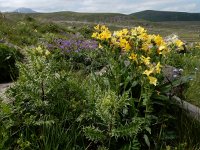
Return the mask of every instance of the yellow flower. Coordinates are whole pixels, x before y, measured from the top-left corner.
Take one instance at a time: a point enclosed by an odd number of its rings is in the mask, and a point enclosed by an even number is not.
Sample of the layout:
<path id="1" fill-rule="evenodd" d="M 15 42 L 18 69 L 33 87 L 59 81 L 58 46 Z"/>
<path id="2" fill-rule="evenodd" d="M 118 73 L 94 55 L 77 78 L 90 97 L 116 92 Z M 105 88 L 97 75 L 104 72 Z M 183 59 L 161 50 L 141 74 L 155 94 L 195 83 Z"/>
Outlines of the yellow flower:
<path id="1" fill-rule="evenodd" d="M 159 46 L 163 45 L 164 42 L 162 37 L 159 35 L 158 35 L 154 37 L 154 42 L 157 43 L 155 44 Z"/>
<path id="2" fill-rule="evenodd" d="M 148 40 L 148 34 L 146 33 L 141 33 L 138 37 L 139 39 L 144 41 Z"/>
<path id="3" fill-rule="evenodd" d="M 127 42 L 127 40 L 123 38 L 121 38 L 119 39 L 120 45 L 120 47 L 124 47 Z"/>
<path id="4" fill-rule="evenodd" d="M 125 51 L 129 51 L 131 48 L 130 44 L 127 42 L 124 48 Z"/>
<path id="5" fill-rule="evenodd" d="M 105 40 L 111 38 L 111 32 L 109 31 L 102 31 L 104 32 L 100 33 L 99 37 L 101 40 Z"/>
<path id="6" fill-rule="evenodd" d="M 97 38 L 98 37 L 98 33 L 96 32 L 94 33 L 93 33 L 91 37 L 93 38 Z"/>
<path id="7" fill-rule="evenodd" d="M 162 44 L 164 45 L 160 45 L 158 48 L 160 52 L 161 51 L 165 49 L 166 49 L 166 45 Z"/>
<path id="8" fill-rule="evenodd" d="M 141 60 L 145 65 L 149 65 L 150 63 L 150 57 L 147 57 L 141 56 Z"/>
<path id="9" fill-rule="evenodd" d="M 114 31 L 114 34 L 113 35 L 117 37 L 119 37 L 126 36 L 128 33 L 129 32 L 128 29 L 124 29 L 119 31 Z"/>
<path id="10" fill-rule="evenodd" d="M 152 40 L 154 40 L 155 36 L 154 34 L 150 35 L 152 34 L 148 35 L 148 39 L 151 43 Z"/>
<path id="11" fill-rule="evenodd" d="M 145 32 L 147 31 L 142 27 L 140 26 L 136 28 L 136 31 L 140 34 L 144 33 Z"/>
<path id="12" fill-rule="evenodd" d="M 40 54 L 44 53 L 43 52 L 42 48 L 39 46 L 36 48 L 36 52 L 38 52 Z"/>
<path id="13" fill-rule="evenodd" d="M 108 28 L 104 25 L 102 25 L 101 28 L 101 30 L 108 30 Z"/>
<path id="14" fill-rule="evenodd" d="M 123 29 L 122 31 L 123 35 L 127 35 L 129 31 L 127 30 L 129 29 Z"/>
<path id="15" fill-rule="evenodd" d="M 142 46 L 142 50 L 147 51 L 149 49 L 149 45 L 147 43 L 143 43 Z"/>
<path id="16" fill-rule="evenodd" d="M 98 48 L 102 49 L 103 47 L 99 42 Z"/>
<path id="17" fill-rule="evenodd" d="M 128 51 L 132 48 L 131 47 L 128 41 L 124 38 L 120 38 L 120 44 L 119 42 L 120 47 L 127 51 Z"/>
<path id="18" fill-rule="evenodd" d="M 113 37 L 111 37 L 111 43 L 114 44 L 118 44 L 116 45 L 120 44 L 117 42 L 117 38 Z"/>
<path id="19" fill-rule="evenodd" d="M 176 43 L 176 46 L 180 48 L 181 47 L 182 47 L 184 43 L 180 40 L 176 40 L 175 45 Z"/>
<path id="20" fill-rule="evenodd" d="M 51 54 L 50 53 L 47 49 L 45 52 L 46 57 L 47 56 Z"/>
<path id="21" fill-rule="evenodd" d="M 151 43 L 145 42 L 142 44 L 142 50 L 147 51 L 145 52 L 151 53 L 151 49 L 153 46 Z"/>
<path id="22" fill-rule="evenodd" d="M 99 30 L 100 29 L 100 25 L 99 24 L 93 28 L 96 30 Z"/>
<path id="23" fill-rule="evenodd" d="M 99 31 L 92 34 L 92 37 L 98 39 L 102 40 L 106 40 L 110 38 L 111 38 L 111 33 L 108 28 L 104 25 L 102 26 L 98 25 L 94 27 L 95 30 L 99 30 Z"/>
<path id="24" fill-rule="evenodd" d="M 151 70 L 146 70 L 142 73 L 148 76 L 153 73 L 154 69 L 154 68 L 149 69 Z"/>
<path id="25" fill-rule="evenodd" d="M 160 75 L 162 65 L 161 65 L 159 61 L 155 67 L 156 74 L 157 73 L 159 73 Z"/>
<path id="26" fill-rule="evenodd" d="M 154 85 L 155 87 L 157 84 L 157 78 L 150 76 L 148 76 L 149 82 L 149 83 Z"/>
<path id="27" fill-rule="evenodd" d="M 131 56 L 130 54 L 129 59 L 133 60 L 137 62 L 137 54 L 131 53 Z"/>
<path id="28" fill-rule="evenodd" d="M 136 36 L 137 34 L 137 33 L 136 29 L 131 29 L 131 34 L 132 36 Z"/>
<path id="29" fill-rule="evenodd" d="M 114 31 L 114 34 L 113 35 L 117 37 L 121 37 L 122 36 L 122 32 L 120 31 Z"/>
<path id="30" fill-rule="evenodd" d="M 158 47 L 157 53 L 159 54 L 163 54 L 163 51 L 166 50 L 167 50 L 167 48 L 166 43 L 163 42 L 159 44 L 161 45 Z"/>

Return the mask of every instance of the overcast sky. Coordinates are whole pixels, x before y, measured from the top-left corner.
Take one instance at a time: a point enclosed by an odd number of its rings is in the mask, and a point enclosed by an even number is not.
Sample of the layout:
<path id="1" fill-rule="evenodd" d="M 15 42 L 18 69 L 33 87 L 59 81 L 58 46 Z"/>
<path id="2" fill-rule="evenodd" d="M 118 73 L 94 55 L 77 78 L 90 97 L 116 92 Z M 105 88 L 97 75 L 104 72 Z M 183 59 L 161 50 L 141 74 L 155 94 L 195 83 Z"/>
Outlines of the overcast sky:
<path id="1" fill-rule="evenodd" d="M 12 11 L 20 7 L 27 7 L 39 12 L 45 12 L 66 11 L 87 12 L 115 12 L 127 14 L 144 10 L 154 10 L 173 11 L 194 12 L 200 12 L 200 0 L 0 0 L 0 11 L 4 12 L 5 11 Z"/>

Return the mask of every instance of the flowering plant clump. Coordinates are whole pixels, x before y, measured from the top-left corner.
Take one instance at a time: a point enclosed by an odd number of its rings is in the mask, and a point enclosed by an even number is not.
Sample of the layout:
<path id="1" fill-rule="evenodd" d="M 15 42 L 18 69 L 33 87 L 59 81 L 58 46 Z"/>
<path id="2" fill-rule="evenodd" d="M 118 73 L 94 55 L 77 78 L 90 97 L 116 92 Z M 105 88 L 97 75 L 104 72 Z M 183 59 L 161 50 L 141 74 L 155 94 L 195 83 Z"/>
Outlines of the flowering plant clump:
<path id="1" fill-rule="evenodd" d="M 102 55 L 107 63 L 101 70 L 99 74 L 94 74 L 94 81 L 98 86 L 100 91 L 106 94 L 102 98 L 100 94 L 94 98 L 92 103 L 88 102 L 88 112 L 92 112 L 92 116 L 89 117 L 88 125 L 83 127 L 83 131 L 86 138 L 95 143 L 102 143 L 101 145 L 110 148 L 113 143 L 119 143 L 120 139 L 125 139 L 123 143 L 130 142 L 129 146 L 132 147 L 136 143 L 145 143 L 150 149 L 150 143 L 154 143 L 152 139 L 147 137 L 152 137 L 150 133 L 157 132 L 153 129 L 158 127 L 155 126 L 159 121 L 162 108 L 164 104 L 158 100 L 168 100 L 163 90 L 168 92 L 168 88 L 161 82 L 163 78 L 162 73 L 162 67 L 165 63 L 165 59 L 167 58 L 171 51 L 182 47 L 184 43 L 177 39 L 169 42 L 159 35 L 150 34 L 143 28 L 139 26 L 132 29 L 124 29 L 112 32 L 105 25 L 98 25 L 94 27 L 94 32 L 91 36 L 99 42 L 99 49 L 102 53 Z M 144 141 L 138 139 L 142 134 L 144 138 Z M 96 109 L 91 109 L 93 105 Z M 96 89 L 94 93 L 98 93 Z M 153 111 L 155 107 L 156 113 Z"/>
<path id="2" fill-rule="evenodd" d="M 163 78 L 162 68 L 171 52 L 175 50 L 181 50 L 183 47 L 183 42 L 177 38 L 169 41 L 158 35 L 152 34 L 148 34 L 147 30 L 139 26 L 132 29 L 124 29 L 112 32 L 105 25 L 98 25 L 94 27 L 94 32 L 91 36 L 99 42 L 99 49 L 102 53 L 101 57 L 105 57 L 107 64 L 101 69 L 100 74 L 94 74 L 94 82 L 97 83 L 99 90 L 105 94 L 102 98 L 100 94 L 90 103 L 88 103 L 88 112 L 93 112 L 87 116 L 90 116 L 87 119 L 89 123 L 83 127 L 83 131 L 86 138 L 95 143 L 92 144 L 98 143 L 102 146 L 109 148 L 113 145 L 120 145 L 121 139 L 124 139 L 124 143 L 129 143 L 129 148 L 125 147 L 124 149 L 130 149 L 137 145 L 141 146 L 146 145 L 150 148 L 151 143 L 155 143 L 153 135 L 158 135 L 162 129 L 163 124 L 166 124 L 166 129 L 168 125 L 165 121 L 160 121 L 170 119 L 166 115 L 166 108 L 164 108 L 169 98 L 165 95 L 170 91 L 171 87 L 162 82 Z M 146 146 L 140 149 L 148 149 Z M 144 140 L 140 138 L 143 134 Z M 96 109 L 91 109 L 93 105 Z M 98 93 L 96 89 L 94 93 Z M 113 149 L 119 148 L 118 146 Z"/>
<path id="3" fill-rule="evenodd" d="M 52 42 L 47 46 L 50 52 L 59 54 L 62 57 L 69 62 L 71 67 L 75 69 L 81 69 L 79 68 L 85 69 L 88 71 L 88 67 L 87 70 L 86 67 L 91 65 L 92 63 L 92 57 L 96 55 L 94 50 L 98 48 L 98 43 L 96 40 L 88 39 L 85 38 L 78 34 L 75 35 L 67 34 L 65 38 L 65 36 L 61 38 L 53 40 L 53 42 Z"/>
<path id="4" fill-rule="evenodd" d="M 59 39 L 55 39 L 53 43 L 48 45 L 49 48 L 52 49 L 58 49 L 62 52 L 66 54 L 66 53 L 70 53 L 74 52 L 77 53 L 79 52 L 92 50 L 96 49 L 98 46 L 98 45 L 97 41 L 89 39 L 84 39 L 86 38 L 81 37 L 78 35 L 66 35 L 69 36 L 68 39 L 61 38 Z"/>
<path id="5" fill-rule="evenodd" d="M 59 39 L 55 41 L 59 49 L 60 49 L 64 52 L 70 53 L 68 52 L 79 52 L 83 50 L 92 50 L 96 48 L 98 47 L 96 46 L 98 46 L 96 41 L 92 40 L 70 40 L 72 39 L 66 40 Z"/>
<path id="6" fill-rule="evenodd" d="M 177 38 L 177 37 L 170 40 L 166 40 L 161 37 L 160 35 L 148 34 L 147 30 L 146 30 L 142 27 L 136 27 L 130 30 L 126 29 L 118 30 L 120 31 L 115 31 L 112 33 L 106 26 L 102 25 L 102 26 L 98 25 L 94 27 L 95 31 L 92 35 L 92 37 L 100 41 L 99 45 L 99 49 L 105 47 L 109 49 L 113 52 L 117 49 L 120 54 L 121 55 L 125 55 L 129 62 L 133 64 L 134 64 L 135 69 L 141 73 L 140 75 L 145 76 L 148 78 L 150 84 L 154 85 L 155 86 L 157 85 L 158 81 L 156 76 L 161 73 L 162 64 L 161 63 L 163 57 L 165 58 L 174 48 L 181 49 L 182 49 L 183 45 L 183 42 Z"/>

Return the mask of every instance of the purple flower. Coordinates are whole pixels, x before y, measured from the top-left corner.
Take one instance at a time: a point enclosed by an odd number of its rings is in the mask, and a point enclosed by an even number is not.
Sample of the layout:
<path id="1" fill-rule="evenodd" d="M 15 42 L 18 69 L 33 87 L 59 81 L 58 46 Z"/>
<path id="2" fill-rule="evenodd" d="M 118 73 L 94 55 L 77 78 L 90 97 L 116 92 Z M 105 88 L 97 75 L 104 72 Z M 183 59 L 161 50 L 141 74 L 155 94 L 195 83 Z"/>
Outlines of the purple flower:
<path id="1" fill-rule="evenodd" d="M 68 34 L 70 35 L 66 35 L 68 36 L 68 39 L 59 39 L 53 40 L 55 41 L 51 44 L 48 45 L 50 45 L 49 48 L 52 47 L 56 49 L 60 49 L 60 51 L 65 53 L 74 52 L 88 51 L 93 50 L 97 48 L 98 48 L 98 44 L 97 41 L 83 38 L 84 37 L 80 37 L 82 36 L 78 34 L 72 35 Z"/>

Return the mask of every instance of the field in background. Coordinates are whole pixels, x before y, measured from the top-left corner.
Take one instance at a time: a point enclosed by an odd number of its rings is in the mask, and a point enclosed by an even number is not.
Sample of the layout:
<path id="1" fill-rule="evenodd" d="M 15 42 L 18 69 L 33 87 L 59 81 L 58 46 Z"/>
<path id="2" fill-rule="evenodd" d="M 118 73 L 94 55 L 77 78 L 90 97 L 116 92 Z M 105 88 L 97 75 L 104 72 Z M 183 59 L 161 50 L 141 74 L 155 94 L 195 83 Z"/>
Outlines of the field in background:
<path id="1" fill-rule="evenodd" d="M 172 34 L 177 34 L 180 38 L 186 42 L 199 42 L 200 40 L 200 21 L 170 21 L 154 22 L 143 20 L 137 19 L 136 17 L 129 15 L 118 14 L 112 13 L 85 13 L 65 12 L 59 12 L 55 13 L 44 13 L 28 14 L 28 16 L 35 18 L 43 22 L 47 22 L 51 21 L 56 23 L 59 24 L 73 28 L 76 27 L 89 26 L 93 26 L 97 24 L 103 24 L 107 25 L 111 27 L 111 29 L 122 28 L 131 28 L 137 26 L 142 26 L 146 28 L 147 28 L 150 33 L 159 34 L 163 36 L 166 36 Z M 6 17 L 16 20 L 24 16 L 23 14 L 9 13 L 10 14 L 5 14 Z"/>

